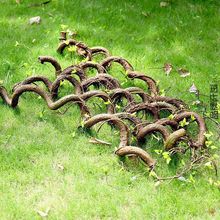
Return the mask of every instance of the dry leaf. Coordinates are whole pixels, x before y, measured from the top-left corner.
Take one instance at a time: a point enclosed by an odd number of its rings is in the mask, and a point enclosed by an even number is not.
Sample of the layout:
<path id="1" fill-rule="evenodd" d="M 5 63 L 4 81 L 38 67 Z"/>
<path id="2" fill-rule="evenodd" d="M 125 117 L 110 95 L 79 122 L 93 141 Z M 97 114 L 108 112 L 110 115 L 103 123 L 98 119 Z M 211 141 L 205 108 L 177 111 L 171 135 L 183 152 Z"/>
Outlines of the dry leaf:
<path id="1" fill-rule="evenodd" d="M 77 32 L 68 31 L 68 36 L 72 39 L 76 37 L 77 36 Z"/>
<path id="2" fill-rule="evenodd" d="M 216 213 L 216 209 L 215 208 L 211 208 L 208 210 L 209 214 L 211 214 L 213 217 Z"/>
<path id="3" fill-rule="evenodd" d="M 161 184 L 161 181 L 158 181 L 154 184 L 156 188 L 157 187 Z"/>
<path id="4" fill-rule="evenodd" d="M 20 0 L 16 0 L 16 3 L 19 4 L 20 4 L 21 1 Z"/>
<path id="5" fill-rule="evenodd" d="M 190 88 L 189 87 L 189 92 L 192 93 L 198 94 L 198 90 L 195 85 L 194 82 Z"/>
<path id="6" fill-rule="evenodd" d="M 182 176 L 179 176 L 178 179 L 179 180 L 183 182 L 187 182 L 186 178 Z"/>
<path id="7" fill-rule="evenodd" d="M 192 105 L 198 105 L 202 102 L 199 100 L 197 100 L 193 102 Z"/>
<path id="8" fill-rule="evenodd" d="M 190 72 L 188 70 L 181 68 L 179 68 L 178 70 L 178 74 L 179 73 L 181 77 L 186 77 L 190 75 Z"/>
<path id="9" fill-rule="evenodd" d="M 167 74 L 165 75 L 169 75 L 172 70 L 173 67 L 172 64 L 169 63 L 165 63 L 163 68 L 165 73 Z"/>
<path id="10" fill-rule="evenodd" d="M 167 2 L 162 2 L 164 1 L 160 2 L 160 7 L 166 7 L 170 4 Z"/>
<path id="11" fill-rule="evenodd" d="M 137 176 L 133 176 L 132 178 L 131 176 L 131 181 L 133 181 L 137 180 Z"/>
<path id="12" fill-rule="evenodd" d="M 76 48 L 77 53 L 81 56 L 85 56 L 84 57 L 86 56 L 86 51 L 83 49 L 79 47 Z"/>
<path id="13" fill-rule="evenodd" d="M 95 138 L 91 138 L 89 141 L 89 143 L 96 144 L 109 145 L 111 145 L 111 143 L 106 142 L 102 140 Z"/>
<path id="14" fill-rule="evenodd" d="M 33 17 L 29 19 L 29 23 L 30 25 L 35 24 L 40 24 L 41 21 L 41 17 L 39 16 L 35 16 L 37 17 Z"/>
<path id="15" fill-rule="evenodd" d="M 59 169 L 63 171 L 64 170 L 64 166 L 62 164 L 58 163 L 57 166 Z"/>
<path id="16" fill-rule="evenodd" d="M 150 13 L 146 12 L 142 12 L 142 15 L 146 17 L 149 17 L 150 15 Z"/>
<path id="17" fill-rule="evenodd" d="M 37 210 L 37 213 L 43 218 L 47 217 L 49 213 L 50 209 L 49 207 L 45 212 L 43 211 Z"/>

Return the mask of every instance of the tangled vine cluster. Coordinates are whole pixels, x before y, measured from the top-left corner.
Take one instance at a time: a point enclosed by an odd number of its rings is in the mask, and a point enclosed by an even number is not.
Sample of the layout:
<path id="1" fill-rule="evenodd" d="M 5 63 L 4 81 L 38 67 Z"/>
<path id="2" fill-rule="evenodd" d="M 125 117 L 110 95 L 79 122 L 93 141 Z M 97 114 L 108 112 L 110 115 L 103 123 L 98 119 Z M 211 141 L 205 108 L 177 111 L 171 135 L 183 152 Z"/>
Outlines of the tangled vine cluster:
<path id="1" fill-rule="evenodd" d="M 70 102 L 79 105 L 85 129 L 90 129 L 96 124 L 106 122 L 119 129 L 120 135 L 120 142 L 119 146 L 115 152 L 117 156 L 135 155 L 141 159 L 152 171 L 155 167 L 156 161 L 145 149 L 141 147 L 148 135 L 158 132 L 162 134 L 164 146 L 164 151 L 175 153 L 178 152 L 185 153 L 188 148 L 193 152 L 201 152 L 205 147 L 205 136 L 206 128 L 204 119 L 198 114 L 189 110 L 186 104 L 181 100 L 160 95 L 158 86 L 155 80 L 143 73 L 135 71 L 132 65 L 124 58 L 115 56 L 111 56 L 109 51 L 105 48 L 101 47 L 89 47 L 85 44 L 72 39 L 67 39 L 67 32 L 61 32 L 60 43 L 57 50 L 58 53 L 63 54 L 66 48 L 74 47 L 77 55 L 83 56 L 86 60 L 76 65 L 72 65 L 63 69 L 57 60 L 49 56 L 40 56 L 39 60 L 42 64 L 49 63 L 54 67 L 56 78 L 54 82 L 43 76 L 32 76 L 14 85 L 11 96 L 3 86 L 0 87 L 0 96 L 5 103 L 13 108 L 17 107 L 20 97 L 23 93 L 30 92 L 40 95 L 45 101 L 49 109 L 56 110 Z M 126 77 L 131 80 L 138 79 L 144 82 L 147 85 L 145 90 L 139 87 L 134 87 L 122 88 L 119 80 L 109 74 L 109 70 L 113 63 L 118 63 L 124 69 Z M 107 107 L 107 112 L 102 114 L 92 115 L 91 111 L 86 102 L 93 97 L 98 97 L 103 100 Z M 70 94 L 58 99 L 59 89 L 62 81 L 67 81 L 73 86 L 74 91 Z M 188 125 L 192 121 L 196 122 L 198 127 L 198 133 L 196 138 L 191 138 L 186 129 Z M 137 113 L 142 111 L 152 115 L 153 121 L 141 118 Z M 116 111 L 116 107 L 123 99 L 127 100 L 127 105 L 119 112 Z M 88 77 L 87 69 L 94 68 L 98 74 L 93 77 Z M 99 63 L 93 61 L 94 57 L 101 54 L 105 58 Z M 168 111 L 172 117 L 162 117 L 161 112 L 165 110 Z M 136 140 L 136 146 L 131 146 L 130 141 L 132 135 Z M 46 86 L 47 91 L 34 83 L 41 82 Z M 181 142 L 185 142 L 187 146 L 183 149 L 177 145 Z M 181 127 L 179 123 L 185 120 L 186 123 Z M 128 122 L 132 125 L 132 129 L 129 127 Z M 139 101 L 134 97 L 139 96 Z"/>

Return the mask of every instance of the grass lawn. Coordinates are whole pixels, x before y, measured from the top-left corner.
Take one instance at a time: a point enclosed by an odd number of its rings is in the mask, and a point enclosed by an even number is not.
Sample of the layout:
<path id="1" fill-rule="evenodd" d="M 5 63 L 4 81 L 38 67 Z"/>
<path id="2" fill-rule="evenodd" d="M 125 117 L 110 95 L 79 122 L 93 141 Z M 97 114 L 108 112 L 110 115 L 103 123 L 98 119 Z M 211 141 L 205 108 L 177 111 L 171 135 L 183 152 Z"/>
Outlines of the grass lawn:
<path id="1" fill-rule="evenodd" d="M 50 111 L 43 100 L 39 99 L 33 94 L 26 94 L 20 99 L 19 107 L 15 110 L 8 107 L 0 100 L 0 220 L 29 219 L 41 219 L 39 212 L 48 212 L 47 219 L 220 219 L 220 189 L 209 183 L 209 178 L 216 179 L 214 172 L 204 168 L 197 172 L 192 174 L 191 181 L 183 182 L 179 180 L 163 182 L 157 187 L 154 180 L 142 165 L 135 162 L 128 162 L 124 167 L 113 153 L 118 143 L 118 136 L 105 125 L 98 137 L 113 143 L 111 147 L 90 144 L 88 135 L 76 132 L 81 119 L 79 109 L 73 106 L 63 115 L 58 112 L 64 111 L 65 107 L 59 111 Z M 218 0 L 174 0 L 166 7 L 160 7 L 160 1 L 154 0 L 126 0 L 122 1 L 114 0 L 87 0 L 55 0 L 43 7 L 28 7 L 29 3 L 41 1 L 33 0 L 21 0 L 22 4 L 16 4 L 14 0 L 0 0 L 0 43 L 0 79 L 9 92 L 13 85 L 31 75 L 45 75 L 54 81 L 54 69 L 49 65 L 41 65 L 37 59 L 39 55 L 48 55 L 53 56 L 60 61 L 64 68 L 72 64 L 70 56 L 63 57 L 56 53 L 61 25 L 67 25 L 70 29 L 78 32 L 77 39 L 84 41 L 90 46 L 102 46 L 108 48 L 113 55 L 121 56 L 129 60 L 136 70 L 142 71 L 159 81 L 160 88 L 169 96 L 183 99 L 193 110 L 201 113 L 202 109 L 191 105 L 196 99 L 195 95 L 187 92 L 193 82 L 200 91 L 202 101 L 209 107 L 210 82 L 219 83 L 220 77 L 219 53 L 220 35 L 220 19 L 219 12 L 220 4 Z M 168 77 L 160 68 L 167 62 L 172 63 L 175 68 L 183 67 L 190 71 L 191 76 L 183 78 L 174 70 Z M 43 22 L 39 25 L 28 25 L 29 18 L 34 16 L 41 16 Z M 170 167 L 165 164 L 157 169 L 162 173 L 169 173 Z M 123 76 L 116 65 L 113 75 L 123 80 Z M 218 132 L 210 121 L 207 126 L 216 136 Z M 69 94 L 64 89 L 62 94 Z M 216 146 L 220 147 L 219 142 L 215 142 Z"/>

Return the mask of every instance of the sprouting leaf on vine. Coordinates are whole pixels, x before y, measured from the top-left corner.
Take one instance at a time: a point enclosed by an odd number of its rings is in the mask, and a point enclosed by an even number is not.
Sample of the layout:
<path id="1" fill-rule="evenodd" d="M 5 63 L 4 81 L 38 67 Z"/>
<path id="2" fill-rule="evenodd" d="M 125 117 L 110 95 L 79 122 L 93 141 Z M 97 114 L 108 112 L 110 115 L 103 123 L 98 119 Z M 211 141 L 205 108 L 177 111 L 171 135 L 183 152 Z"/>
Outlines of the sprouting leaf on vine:
<path id="1" fill-rule="evenodd" d="M 213 154 L 212 158 L 215 159 L 219 159 L 219 155 L 217 154 Z"/>
<path id="2" fill-rule="evenodd" d="M 68 46 L 68 51 L 71 52 L 71 53 L 76 51 L 76 47 L 74 46 L 70 46 L 69 48 Z"/>
<path id="3" fill-rule="evenodd" d="M 205 142 L 205 145 L 208 147 L 210 147 L 213 143 L 214 142 L 209 140 Z"/>
<path id="4" fill-rule="evenodd" d="M 135 142 L 136 140 L 136 139 L 133 135 L 131 138 L 131 142 Z"/>
<path id="5" fill-rule="evenodd" d="M 171 114 L 167 117 L 171 120 L 175 117 L 173 116 L 175 115 Z"/>
<path id="6" fill-rule="evenodd" d="M 88 57 L 84 57 L 86 58 L 82 59 L 82 62 L 86 62 L 90 59 Z M 82 54 L 83 56 L 86 54 Z M 81 54 L 80 54 L 80 55 L 81 55 Z"/>
<path id="7" fill-rule="evenodd" d="M 165 91 L 166 90 L 162 89 L 160 91 L 160 96 L 165 96 L 166 94 L 165 95 Z"/>
<path id="8" fill-rule="evenodd" d="M 179 122 L 180 127 L 184 127 L 190 123 L 186 121 L 186 118 L 183 119 L 183 120 Z"/>
<path id="9" fill-rule="evenodd" d="M 212 145 L 210 147 L 211 150 L 215 150 L 219 148 L 216 147 L 218 146 Z"/>
<path id="10" fill-rule="evenodd" d="M 64 87 L 68 85 L 69 82 L 66 80 L 62 80 L 64 81 L 60 81 L 60 87 Z"/>
<path id="11" fill-rule="evenodd" d="M 116 104 L 116 109 L 120 110 L 121 108 L 122 107 Z"/>
<path id="12" fill-rule="evenodd" d="M 74 69 L 72 71 L 71 69 L 71 74 L 74 74 L 78 71 Z"/>
<path id="13" fill-rule="evenodd" d="M 196 120 L 195 119 L 194 115 L 191 115 L 191 120 L 192 122 Z"/>
<path id="14" fill-rule="evenodd" d="M 105 88 L 104 87 L 104 91 L 107 93 L 111 92 L 110 91 L 109 89 Z"/>
<path id="15" fill-rule="evenodd" d="M 156 149 L 154 150 L 156 154 L 157 153 L 159 155 L 161 155 L 163 151 L 161 150 Z"/>
<path id="16" fill-rule="evenodd" d="M 162 155 L 164 159 L 165 159 L 167 164 L 169 164 L 171 160 L 170 153 L 168 152 L 163 152 Z"/>
<path id="17" fill-rule="evenodd" d="M 212 150 L 218 149 L 217 148 L 217 146 L 213 145 L 213 141 L 212 141 L 207 138 L 207 141 L 205 143 L 206 146 Z"/>
<path id="18" fill-rule="evenodd" d="M 107 105 L 111 104 L 110 100 L 107 101 L 103 103 L 105 104 L 106 105 Z"/>
<path id="19" fill-rule="evenodd" d="M 212 132 L 208 132 L 207 134 L 207 131 L 204 135 L 208 140 L 212 135 L 213 137 L 213 133 Z"/>

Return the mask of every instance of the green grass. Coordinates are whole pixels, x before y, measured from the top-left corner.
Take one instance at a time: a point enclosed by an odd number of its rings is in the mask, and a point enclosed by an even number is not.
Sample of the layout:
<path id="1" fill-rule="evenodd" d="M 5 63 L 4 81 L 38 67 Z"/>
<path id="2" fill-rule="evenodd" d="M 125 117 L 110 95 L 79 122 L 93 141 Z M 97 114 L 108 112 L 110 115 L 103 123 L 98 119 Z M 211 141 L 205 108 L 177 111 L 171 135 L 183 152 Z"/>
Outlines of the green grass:
<path id="1" fill-rule="evenodd" d="M 18 110 L 14 110 L 6 106 L 0 101 L 0 219 L 41 219 L 37 212 L 49 209 L 48 219 L 220 219 L 220 192 L 218 188 L 210 185 L 208 181 L 210 177 L 215 179 L 214 173 L 204 170 L 194 175 L 195 183 L 185 183 L 177 180 L 163 183 L 156 187 L 154 181 L 140 164 L 131 162 L 123 166 L 113 154 L 114 149 L 118 143 L 118 137 L 106 125 L 100 134 L 102 138 L 113 143 L 112 147 L 105 147 L 90 144 L 88 135 L 78 133 L 73 139 L 73 134 L 80 122 L 79 110 L 73 106 L 65 115 L 47 109 L 44 102 L 40 100 L 33 94 L 25 94 L 21 99 Z M 37 62 L 38 55 L 50 55 L 55 57 L 66 67 L 71 64 L 71 59 L 67 57 L 61 57 L 56 52 L 61 24 L 68 25 L 70 29 L 77 31 L 78 35 L 77 39 L 84 41 L 90 46 L 100 45 L 109 49 L 113 55 L 118 55 L 127 58 L 134 66 L 136 70 L 142 71 L 160 82 L 160 88 L 165 89 L 167 95 L 180 98 L 187 102 L 193 110 L 201 111 L 191 105 L 197 99 L 187 91 L 194 82 L 202 94 L 209 95 L 200 97 L 209 106 L 209 97 L 210 82 L 219 82 L 219 22 L 219 1 L 180 0 L 174 1 L 167 7 L 163 8 L 159 6 L 160 1 L 118 1 L 114 0 L 86 1 L 56 0 L 44 7 L 27 8 L 29 4 L 34 1 L 25 0 L 18 6 L 14 0 L 0 0 L 0 37 L 1 41 L 0 48 L 0 80 L 4 80 L 4 85 L 8 90 L 17 82 L 22 80 L 31 74 L 48 76 L 53 81 L 55 71 L 48 65 L 42 65 Z M 165 62 L 171 62 L 176 68 L 181 67 L 188 69 L 191 73 L 190 77 L 182 78 L 174 71 L 168 77 L 158 67 L 162 67 Z M 39 25 L 28 26 L 29 17 L 40 15 L 43 22 Z M 159 167 L 160 172 L 169 172 L 169 166 Z M 118 72 L 116 67 L 113 73 L 121 79 L 124 78 Z M 209 123 L 209 127 L 216 135 L 218 131 Z M 143 16 L 142 12 L 149 13 L 148 17 Z M 43 119 L 39 116 L 44 110 Z M 17 40 L 20 46 L 15 46 Z"/>

